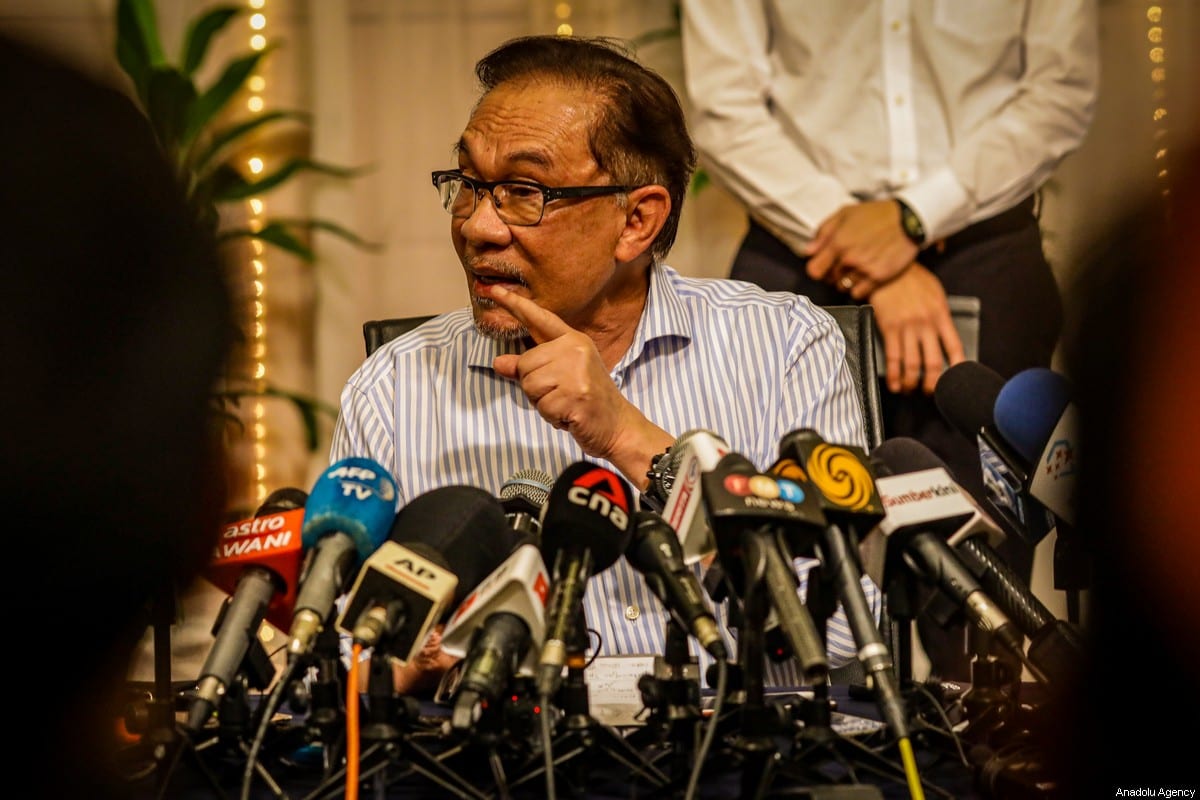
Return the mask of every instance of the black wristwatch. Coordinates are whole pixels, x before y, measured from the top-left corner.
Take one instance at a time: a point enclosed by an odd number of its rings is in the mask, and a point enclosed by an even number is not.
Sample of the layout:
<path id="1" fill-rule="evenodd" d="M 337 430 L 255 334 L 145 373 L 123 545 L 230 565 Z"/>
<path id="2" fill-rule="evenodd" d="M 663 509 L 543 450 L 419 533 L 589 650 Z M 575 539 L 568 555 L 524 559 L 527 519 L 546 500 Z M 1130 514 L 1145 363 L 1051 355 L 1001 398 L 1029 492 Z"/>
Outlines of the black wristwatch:
<path id="1" fill-rule="evenodd" d="M 924 245 L 926 234 L 922 222 L 916 214 L 903 200 L 896 198 L 900 213 L 902 228 L 905 234 L 918 248 Z"/>

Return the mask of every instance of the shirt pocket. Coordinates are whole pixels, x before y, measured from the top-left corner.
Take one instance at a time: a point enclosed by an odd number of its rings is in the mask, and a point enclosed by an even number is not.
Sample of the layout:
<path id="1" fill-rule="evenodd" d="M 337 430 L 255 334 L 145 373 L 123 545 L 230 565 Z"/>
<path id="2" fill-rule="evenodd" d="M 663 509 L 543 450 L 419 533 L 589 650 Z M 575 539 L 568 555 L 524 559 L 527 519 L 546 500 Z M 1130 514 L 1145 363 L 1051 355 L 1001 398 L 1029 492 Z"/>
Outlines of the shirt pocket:
<path id="1" fill-rule="evenodd" d="M 934 0 L 933 24 L 936 29 L 967 41 L 993 41 L 997 39 L 1009 39 L 1020 36 L 1026 9 L 1026 0 Z"/>

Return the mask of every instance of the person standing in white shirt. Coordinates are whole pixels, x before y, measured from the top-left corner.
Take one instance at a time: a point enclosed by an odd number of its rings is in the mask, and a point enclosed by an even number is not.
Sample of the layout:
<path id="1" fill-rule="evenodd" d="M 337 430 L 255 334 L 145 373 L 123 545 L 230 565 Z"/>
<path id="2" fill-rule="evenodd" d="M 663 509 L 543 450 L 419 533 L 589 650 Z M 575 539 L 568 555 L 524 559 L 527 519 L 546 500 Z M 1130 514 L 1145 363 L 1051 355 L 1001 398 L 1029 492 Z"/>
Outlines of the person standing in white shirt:
<path id="1" fill-rule="evenodd" d="M 703 167 L 746 209 L 750 223 L 729 277 L 807 296 L 819 305 L 870 303 L 886 350 L 885 435 L 916 437 L 946 461 L 962 485 L 983 496 L 977 448 L 942 418 L 931 396 L 941 372 L 966 357 L 953 322 L 947 296 L 966 295 L 981 299 L 978 359 L 1005 377 L 1033 366 L 1049 366 L 1063 325 L 1060 292 L 1042 249 L 1037 192 L 1064 157 L 1079 146 L 1093 118 L 1099 75 L 1096 0 L 856 0 L 788 2 L 784 0 L 682 0 L 681 28 L 689 121 Z M 939 644 L 939 631 L 921 629 L 922 643 L 941 677 L 969 678 L 960 628 Z M 1005 554 L 1017 571 L 1030 576 L 1034 547 L 1011 536 Z"/>

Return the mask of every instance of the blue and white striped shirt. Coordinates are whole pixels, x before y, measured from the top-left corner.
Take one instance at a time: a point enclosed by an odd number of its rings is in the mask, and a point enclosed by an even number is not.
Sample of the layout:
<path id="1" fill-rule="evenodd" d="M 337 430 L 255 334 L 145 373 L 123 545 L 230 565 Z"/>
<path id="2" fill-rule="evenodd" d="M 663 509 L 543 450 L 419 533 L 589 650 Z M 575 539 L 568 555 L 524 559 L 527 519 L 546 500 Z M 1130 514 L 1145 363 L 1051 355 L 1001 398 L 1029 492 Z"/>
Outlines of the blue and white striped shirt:
<path id="1" fill-rule="evenodd" d="M 834 319 L 806 298 L 733 280 L 687 278 L 667 265 L 652 266 L 647 303 L 630 348 L 610 374 L 618 389 L 651 421 L 675 435 L 697 428 L 716 432 L 736 451 L 764 470 L 777 460 L 779 440 L 792 430 L 811 427 L 829 442 L 865 446 L 862 409 L 845 361 L 845 342 Z M 517 383 L 493 373 L 492 362 L 498 354 L 522 352 L 525 342 L 490 339 L 476 332 L 470 308 L 445 313 L 380 347 L 351 375 L 344 389 L 331 449 L 331 462 L 351 456 L 369 457 L 390 470 L 400 489 L 399 504 L 447 484 L 477 486 L 498 495 L 503 484 L 519 470 L 537 470 L 554 477 L 576 461 L 589 460 L 615 470 L 612 464 L 586 456 L 570 434 L 544 421 Z M 599 633 L 599 654 L 663 654 L 668 617 L 637 571 L 623 559 L 588 580 L 583 602 L 588 626 Z M 831 666 L 841 666 L 855 658 L 856 646 L 841 609 L 827 623 L 827 647 Z M 794 661 L 766 664 L 763 680 L 769 685 L 792 686 L 803 684 Z M 864 588 L 877 620 L 882 606 L 878 588 L 864 576 Z M 796 559 L 803 597 L 812 560 Z M 721 607 L 717 612 L 731 653 L 737 652 Z M 703 674 L 711 658 L 691 641 Z"/>

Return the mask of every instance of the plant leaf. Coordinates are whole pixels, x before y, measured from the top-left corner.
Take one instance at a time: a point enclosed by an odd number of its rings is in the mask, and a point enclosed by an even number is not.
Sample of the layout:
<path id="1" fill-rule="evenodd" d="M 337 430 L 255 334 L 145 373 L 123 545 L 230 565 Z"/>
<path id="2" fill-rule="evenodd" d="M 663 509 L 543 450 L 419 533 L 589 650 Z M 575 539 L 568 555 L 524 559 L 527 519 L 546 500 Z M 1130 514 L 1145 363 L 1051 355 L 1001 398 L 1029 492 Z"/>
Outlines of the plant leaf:
<path id="1" fill-rule="evenodd" d="M 190 79 L 173 67 L 160 67 L 152 69 L 147 82 L 146 110 L 161 144 L 166 152 L 178 158 L 179 153 L 178 145 L 188 112 L 196 100 L 196 90 Z"/>
<path id="2" fill-rule="evenodd" d="M 292 110 L 277 110 L 261 114 L 216 132 L 206 146 L 190 160 L 191 167 L 198 172 L 201 172 L 220 155 L 222 150 L 264 125 L 284 119 L 311 120 L 312 113 Z"/>
<path id="3" fill-rule="evenodd" d="M 219 239 L 223 241 L 241 238 L 256 239 L 271 244 L 296 255 L 308 263 L 313 263 L 316 259 L 315 253 L 284 226 L 269 222 L 257 231 L 246 228 L 228 228 L 220 232 Z"/>
<path id="4" fill-rule="evenodd" d="M 260 230 L 254 231 L 248 228 L 226 229 L 220 233 L 220 239 L 225 240 L 239 238 L 257 239 L 278 246 L 303 258 L 310 263 L 315 262 L 315 254 L 308 246 L 303 244 L 292 231 L 299 230 L 324 230 L 364 250 L 378 252 L 383 249 L 383 245 L 365 240 L 339 224 L 325 219 L 305 218 L 307 219 L 277 219 L 268 221 Z"/>
<path id="5" fill-rule="evenodd" d="M 231 20 L 244 11 L 241 7 L 230 5 L 213 8 L 192 21 L 185 36 L 181 68 L 185 75 L 191 76 L 203 61 L 213 37 L 223 29 Z"/>
<path id="6" fill-rule="evenodd" d="M 264 49 L 236 59 L 228 64 L 222 74 L 212 86 L 201 94 L 190 110 L 181 143 L 185 146 L 189 145 L 204 128 L 213 121 L 226 105 L 237 93 L 262 59 L 273 47 L 269 46 Z"/>
<path id="7" fill-rule="evenodd" d="M 148 105 L 147 86 L 152 68 L 166 64 L 158 31 L 154 7 L 152 0 L 119 0 L 116 9 L 117 32 L 115 48 L 118 61 L 121 67 L 132 80 L 138 97 L 144 106 Z"/>
<path id="8" fill-rule="evenodd" d="M 293 404 L 300 415 L 305 427 L 306 446 L 310 452 L 315 452 L 318 446 L 318 413 L 323 413 L 336 420 L 338 412 L 337 408 L 313 397 L 268 385 L 262 388 L 228 389 L 216 394 L 221 401 L 230 402 L 236 406 L 240 397 L 272 397 L 286 400 Z M 240 425 L 241 421 L 236 415 L 226 414 Z"/>
<path id="9" fill-rule="evenodd" d="M 225 202 L 245 199 L 252 196 L 270 191 L 300 172 L 316 172 L 341 178 L 351 178 L 366 172 L 369 168 L 346 168 L 305 158 L 291 158 L 278 169 L 256 180 L 251 181 L 243 178 L 239 181 L 229 181 L 227 185 L 222 186 L 220 191 L 214 191 L 213 198 L 215 202 Z"/>

